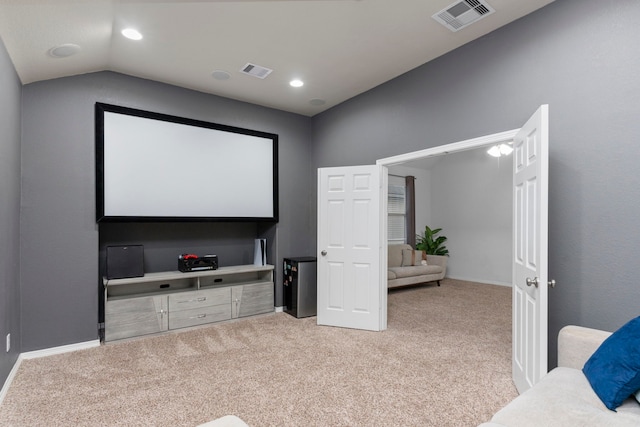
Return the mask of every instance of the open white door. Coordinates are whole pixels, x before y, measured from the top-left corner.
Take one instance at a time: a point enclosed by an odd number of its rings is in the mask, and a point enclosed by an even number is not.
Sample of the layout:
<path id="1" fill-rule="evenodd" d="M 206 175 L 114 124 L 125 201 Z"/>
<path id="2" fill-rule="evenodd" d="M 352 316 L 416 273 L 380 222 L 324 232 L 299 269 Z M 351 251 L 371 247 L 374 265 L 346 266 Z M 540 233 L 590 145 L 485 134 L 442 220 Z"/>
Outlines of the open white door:
<path id="1" fill-rule="evenodd" d="M 329 168 L 320 168 L 318 174 L 318 247 L 317 324 L 378 331 L 386 328 L 386 307 L 387 301 L 386 276 L 381 276 L 381 214 L 382 168 L 376 165 Z M 385 310 L 381 316 L 383 306 Z"/>
<path id="2" fill-rule="evenodd" d="M 514 227 L 513 240 L 513 318 L 512 322 L 513 344 L 513 380 L 520 394 L 528 389 L 547 373 L 548 305 L 548 114 L 548 106 L 543 104 L 514 137 L 514 191 L 513 196 L 514 210 L 513 217 Z"/>

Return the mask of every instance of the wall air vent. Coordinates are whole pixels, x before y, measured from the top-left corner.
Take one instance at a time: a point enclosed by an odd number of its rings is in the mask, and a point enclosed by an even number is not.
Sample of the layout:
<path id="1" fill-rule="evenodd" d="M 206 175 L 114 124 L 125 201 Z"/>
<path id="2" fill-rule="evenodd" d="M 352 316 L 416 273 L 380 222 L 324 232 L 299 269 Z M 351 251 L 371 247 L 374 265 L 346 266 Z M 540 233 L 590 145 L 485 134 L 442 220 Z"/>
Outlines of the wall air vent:
<path id="1" fill-rule="evenodd" d="M 251 63 L 247 63 L 240 71 L 245 74 L 246 74 L 262 79 L 266 78 L 273 70 Z"/>
<path id="2" fill-rule="evenodd" d="M 450 5 L 441 11 L 433 15 L 432 18 L 439 22 L 452 31 L 456 32 L 481 19 L 495 12 L 495 10 L 483 0 L 461 0 Z"/>

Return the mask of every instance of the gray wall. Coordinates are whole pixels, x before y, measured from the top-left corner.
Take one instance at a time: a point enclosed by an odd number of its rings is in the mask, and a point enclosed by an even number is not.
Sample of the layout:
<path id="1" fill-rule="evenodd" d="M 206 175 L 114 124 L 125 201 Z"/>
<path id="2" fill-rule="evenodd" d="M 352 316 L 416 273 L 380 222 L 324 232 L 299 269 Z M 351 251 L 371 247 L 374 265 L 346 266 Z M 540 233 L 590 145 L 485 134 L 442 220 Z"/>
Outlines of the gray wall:
<path id="1" fill-rule="evenodd" d="M 371 164 L 380 158 L 520 127 L 542 103 L 550 104 L 549 275 L 557 281 L 557 287 L 550 291 L 549 335 L 550 366 L 556 363 L 556 334 L 563 325 L 574 324 L 612 330 L 638 315 L 640 239 L 640 198 L 637 194 L 640 182 L 640 169 L 637 164 L 640 156 L 640 81 L 636 72 L 640 67 L 640 3 L 636 0 L 558 0 L 536 12 L 314 118 L 314 157 L 316 166 Z"/>
<path id="2" fill-rule="evenodd" d="M 20 252 L 19 241 L 20 219 L 20 173 L 21 85 L 14 68 L 8 57 L 4 45 L 0 40 L 0 388 L 2 387 L 16 360 L 20 351 L 20 303 L 19 280 Z M 8 333 L 11 333 L 11 349 L 8 354 L 5 350 L 5 340 Z"/>
<path id="3" fill-rule="evenodd" d="M 307 236 L 314 236 L 309 219 L 315 215 L 310 209 L 308 189 L 315 186 L 310 169 L 311 147 L 311 127 L 309 118 L 109 72 L 102 72 L 30 84 L 23 87 L 23 119 L 22 156 L 23 161 L 22 258 L 32 261 L 22 264 L 22 352 L 97 339 L 100 244 L 136 241 L 148 245 L 150 249 L 146 262 L 150 269 L 176 268 L 176 256 L 186 248 L 218 253 L 221 265 L 252 261 L 253 239 L 259 235 L 271 236 L 276 241 L 270 258 L 277 268 L 276 305 L 282 305 L 281 262 L 283 257 L 314 253 L 314 242 Z M 94 105 L 96 101 L 279 134 L 280 224 L 268 227 L 260 224 L 206 225 L 197 228 L 192 224 L 99 226 L 95 224 L 94 130 Z M 231 237 L 228 230 L 233 230 L 239 234 Z"/>

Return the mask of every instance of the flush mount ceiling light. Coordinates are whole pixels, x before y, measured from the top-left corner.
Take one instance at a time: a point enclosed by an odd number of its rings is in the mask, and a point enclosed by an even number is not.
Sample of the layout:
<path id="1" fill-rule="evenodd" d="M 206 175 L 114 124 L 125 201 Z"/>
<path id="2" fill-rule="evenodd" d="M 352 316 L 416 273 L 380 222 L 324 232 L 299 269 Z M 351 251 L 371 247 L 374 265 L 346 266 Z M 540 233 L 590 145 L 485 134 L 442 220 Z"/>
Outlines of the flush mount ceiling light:
<path id="1" fill-rule="evenodd" d="M 289 82 L 290 86 L 295 87 L 302 87 L 304 84 L 304 82 L 298 79 L 294 79 Z"/>
<path id="2" fill-rule="evenodd" d="M 79 52 L 81 47 L 75 44 L 62 44 L 54 47 L 49 50 L 49 55 L 56 58 L 62 58 L 71 56 Z"/>
<path id="3" fill-rule="evenodd" d="M 127 28 L 122 30 L 122 35 L 129 39 L 134 40 L 140 40 L 143 38 L 142 34 L 138 31 L 132 28 Z"/>
<path id="4" fill-rule="evenodd" d="M 513 151 L 513 147 L 507 144 L 503 144 L 501 145 L 500 146 L 500 153 L 503 155 L 508 155 L 512 153 Z"/>
<path id="5" fill-rule="evenodd" d="M 493 146 L 488 150 L 487 151 L 488 154 L 494 157 L 499 157 L 508 155 L 512 153 L 513 149 L 510 145 L 506 144 L 500 144 Z"/>

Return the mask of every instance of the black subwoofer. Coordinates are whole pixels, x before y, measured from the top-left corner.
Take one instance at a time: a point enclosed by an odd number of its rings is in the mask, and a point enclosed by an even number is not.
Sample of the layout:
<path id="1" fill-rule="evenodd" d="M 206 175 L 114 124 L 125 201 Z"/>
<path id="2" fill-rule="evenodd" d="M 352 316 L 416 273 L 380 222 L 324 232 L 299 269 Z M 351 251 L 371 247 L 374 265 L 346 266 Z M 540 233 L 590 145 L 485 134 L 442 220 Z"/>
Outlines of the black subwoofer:
<path id="1" fill-rule="evenodd" d="M 116 279 L 136 277 L 140 277 L 144 276 L 144 252 L 143 245 L 129 245 L 127 246 L 107 246 L 106 267 L 106 273 L 107 279 Z"/>

